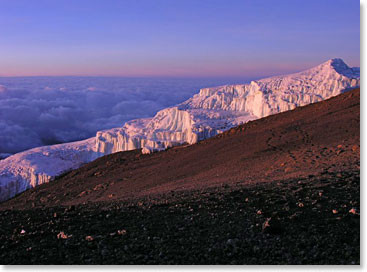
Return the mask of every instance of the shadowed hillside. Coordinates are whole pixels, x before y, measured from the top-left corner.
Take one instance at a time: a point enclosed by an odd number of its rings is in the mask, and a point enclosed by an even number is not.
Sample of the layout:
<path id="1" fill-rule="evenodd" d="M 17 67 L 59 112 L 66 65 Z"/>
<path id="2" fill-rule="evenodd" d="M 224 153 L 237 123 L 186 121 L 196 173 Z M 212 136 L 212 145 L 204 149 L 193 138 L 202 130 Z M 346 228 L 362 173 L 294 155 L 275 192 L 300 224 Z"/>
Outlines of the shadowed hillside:
<path id="1" fill-rule="evenodd" d="M 359 89 L 325 101 L 247 123 L 215 137 L 190 146 L 181 146 L 157 153 L 142 155 L 139 150 L 118 153 L 103 157 L 65 175 L 50 183 L 28 191 L 3 204 L 2 207 L 17 207 L 26 208 L 41 206 L 79 204 L 91 201 L 114 201 L 173 191 L 204 188 L 208 186 L 225 185 L 242 185 L 255 182 L 265 182 L 304 177 L 325 172 L 335 172 L 348 169 L 359 170 L 359 124 L 360 120 L 359 109 Z"/>
<path id="2" fill-rule="evenodd" d="M 1 246 L 0 257 L 3 263 L 69 264 L 73 263 L 178 264 L 359 264 L 359 219 L 360 187 L 359 182 L 360 146 L 360 90 L 356 89 L 325 101 L 247 123 L 215 137 L 190 146 L 181 146 L 157 153 L 142 155 L 139 150 L 118 153 L 103 157 L 76 170 L 70 172 L 52 182 L 27 191 L 0 205 L 1 230 L 0 235 Z"/>

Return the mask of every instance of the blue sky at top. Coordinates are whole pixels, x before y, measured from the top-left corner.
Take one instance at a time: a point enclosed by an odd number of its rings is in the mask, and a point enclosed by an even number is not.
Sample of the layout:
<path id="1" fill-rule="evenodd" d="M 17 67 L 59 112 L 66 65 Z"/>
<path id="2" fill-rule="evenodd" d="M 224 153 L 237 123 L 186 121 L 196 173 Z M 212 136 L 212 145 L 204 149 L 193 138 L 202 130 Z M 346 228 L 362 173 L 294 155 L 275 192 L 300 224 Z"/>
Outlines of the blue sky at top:
<path id="1" fill-rule="evenodd" d="M 90 75 L 198 77 L 237 76 L 258 77 L 301 70 L 315 65 L 334 57 L 342 57 L 350 66 L 359 66 L 360 36 L 359 16 L 360 2 L 356 0 L 280 0 L 276 1 L 222 0 L 149 0 L 61 0 L 57 1 L 43 0 L 0 0 L 0 75 Z"/>

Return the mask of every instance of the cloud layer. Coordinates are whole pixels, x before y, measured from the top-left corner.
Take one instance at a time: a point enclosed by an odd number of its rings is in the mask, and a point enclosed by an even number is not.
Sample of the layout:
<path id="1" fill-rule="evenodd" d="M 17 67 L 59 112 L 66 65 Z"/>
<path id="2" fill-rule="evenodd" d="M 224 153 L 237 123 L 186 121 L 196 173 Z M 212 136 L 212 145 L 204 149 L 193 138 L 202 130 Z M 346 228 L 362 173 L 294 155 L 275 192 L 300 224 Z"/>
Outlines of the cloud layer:
<path id="1" fill-rule="evenodd" d="M 158 110 L 181 102 L 196 93 L 200 88 L 230 83 L 230 80 L 190 79 L 139 79 L 95 77 L 29 77 L 27 78 L 0 78 L 0 153 L 14 153 L 38 146 L 79 140 L 94 136 L 97 131 L 122 126 L 124 122 L 133 119 L 153 116 Z"/>

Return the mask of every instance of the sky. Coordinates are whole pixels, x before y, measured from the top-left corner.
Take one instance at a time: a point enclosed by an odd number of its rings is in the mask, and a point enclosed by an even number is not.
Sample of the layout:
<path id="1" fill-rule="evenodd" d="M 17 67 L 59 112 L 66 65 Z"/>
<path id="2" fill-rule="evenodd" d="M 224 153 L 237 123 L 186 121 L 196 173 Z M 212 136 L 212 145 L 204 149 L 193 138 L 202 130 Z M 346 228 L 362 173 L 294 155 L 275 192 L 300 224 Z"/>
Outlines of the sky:
<path id="1" fill-rule="evenodd" d="M 359 66 L 360 50 L 360 0 L 264 0 L 260 1 L 238 0 L 99 0 L 0 0 L 0 76 L 92 76 L 159 77 L 236 77 L 243 76 L 255 78 L 298 71 L 314 66 L 334 57 L 342 58 L 349 66 Z"/>

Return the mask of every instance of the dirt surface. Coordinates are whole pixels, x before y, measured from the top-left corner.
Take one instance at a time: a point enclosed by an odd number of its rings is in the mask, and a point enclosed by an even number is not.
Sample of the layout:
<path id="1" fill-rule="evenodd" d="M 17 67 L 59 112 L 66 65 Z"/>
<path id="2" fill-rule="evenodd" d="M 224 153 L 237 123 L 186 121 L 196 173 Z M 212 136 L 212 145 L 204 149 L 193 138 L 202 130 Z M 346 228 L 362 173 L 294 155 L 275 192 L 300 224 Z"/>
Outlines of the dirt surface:
<path id="1" fill-rule="evenodd" d="M 1 228 L 0 233 L 0 263 L 73 264 L 325 264 L 360 264 L 360 231 L 359 222 L 360 188 L 359 166 L 360 162 L 360 93 L 358 89 L 325 101 L 254 121 L 192 146 L 182 146 L 145 156 L 138 151 L 122 152 L 103 157 L 76 170 L 70 172 L 52 182 L 30 190 L 0 205 Z"/>
<path id="2" fill-rule="evenodd" d="M 139 150 L 117 153 L 103 157 L 63 176 L 52 182 L 30 190 L 1 205 L 1 208 L 31 208 L 36 206 L 73 205 L 98 201 L 114 201 L 140 197 L 146 195 L 181 190 L 205 188 L 211 186 L 265 182 L 316 175 L 322 172 L 359 169 L 359 146 L 360 100 L 359 90 L 355 90 L 332 99 L 254 121 L 238 127 L 218 136 L 190 146 L 181 146 L 164 151 L 143 156 Z"/>
<path id="3" fill-rule="evenodd" d="M 0 232 L 0 259 L 2 264 L 360 264 L 359 195 L 359 171 L 333 174 L 324 174 L 319 177 L 284 181 L 280 183 L 262 183 L 237 189 L 221 187 L 200 191 L 175 193 L 141 202 L 79 205 L 67 207 L 42 208 L 0 212 L 2 220 Z"/>

